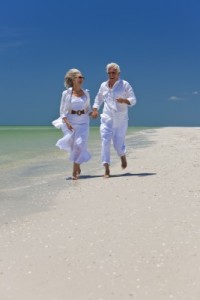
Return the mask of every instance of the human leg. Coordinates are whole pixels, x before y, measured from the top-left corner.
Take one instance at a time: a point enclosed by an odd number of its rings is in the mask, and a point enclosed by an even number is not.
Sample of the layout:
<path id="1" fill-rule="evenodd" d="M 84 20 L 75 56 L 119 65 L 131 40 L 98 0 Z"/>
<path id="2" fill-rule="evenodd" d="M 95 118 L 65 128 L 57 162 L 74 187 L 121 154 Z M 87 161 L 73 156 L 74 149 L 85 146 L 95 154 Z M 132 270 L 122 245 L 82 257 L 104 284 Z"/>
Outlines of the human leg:
<path id="1" fill-rule="evenodd" d="M 81 172 L 80 165 L 80 164 L 74 162 L 73 165 L 73 169 L 72 178 L 73 180 L 77 180 L 79 177 Z"/>
<path id="2" fill-rule="evenodd" d="M 102 122 L 100 127 L 101 141 L 101 154 L 102 164 L 104 165 L 105 169 L 105 171 L 104 178 L 108 178 L 110 175 L 110 171 L 109 167 L 110 163 L 110 147 L 112 135 L 112 124 L 108 122 Z"/>
<path id="3" fill-rule="evenodd" d="M 75 127 L 74 138 L 73 149 L 70 155 L 70 160 L 74 161 L 73 162 L 73 171 L 72 178 L 76 180 L 77 179 L 78 179 L 81 173 L 81 169 L 80 166 L 83 162 L 87 162 L 91 157 L 91 156 L 87 149 L 88 143 L 89 132 L 89 128 L 88 124 L 82 124 L 78 126 L 73 126 Z"/>
<path id="4" fill-rule="evenodd" d="M 127 162 L 126 155 L 122 155 L 124 156 L 121 156 L 121 165 L 122 169 L 125 169 L 127 166 Z"/>
<path id="5" fill-rule="evenodd" d="M 104 164 L 105 170 L 105 172 L 103 176 L 105 178 L 109 178 L 110 176 L 110 170 L 109 165 L 110 164 L 106 163 Z"/>
<path id="6" fill-rule="evenodd" d="M 86 124 L 81 124 L 81 125 L 76 127 L 75 129 L 74 136 L 73 149 L 70 155 L 70 160 L 75 162 L 77 164 L 82 164 L 83 162 L 87 162 L 91 157 L 90 153 L 88 151 L 88 144 L 89 130 L 89 126 Z"/>
<path id="7" fill-rule="evenodd" d="M 124 170 L 127 166 L 126 151 L 125 141 L 125 137 L 127 130 L 128 126 L 128 122 L 127 120 L 123 120 L 117 127 L 113 128 L 113 144 L 114 148 L 121 160 L 121 166 Z"/>

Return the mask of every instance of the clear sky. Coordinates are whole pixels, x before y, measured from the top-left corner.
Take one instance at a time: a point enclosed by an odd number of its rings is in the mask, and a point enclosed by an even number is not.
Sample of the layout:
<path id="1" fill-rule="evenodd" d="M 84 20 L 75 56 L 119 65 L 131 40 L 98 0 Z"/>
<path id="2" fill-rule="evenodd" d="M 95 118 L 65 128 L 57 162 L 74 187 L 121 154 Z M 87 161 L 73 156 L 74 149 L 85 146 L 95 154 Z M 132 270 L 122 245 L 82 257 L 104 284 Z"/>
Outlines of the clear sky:
<path id="1" fill-rule="evenodd" d="M 136 106 L 129 109 L 130 125 L 141 126 L 200 126 L 200 0 L 125 0 L 121 1 L 113 0 L 17 0 L 1 0 L 0 11 L 0 125 L 51 125 L 51 121 L 58 117 L 61 94 L 64 89 L 63 79 L 67 70 L 74 67 L 80 69 L 85 77 L 84 87 L 90 90 L 92 105 L 101 82 L 107 79 L 105 69 L 106 63 L 117 62 L 121 68 L 121 77 L 129 82 L 133 87 L 138 101 Z M 91 125 L 95 125 L 100 122 L 91 120 Z"/>

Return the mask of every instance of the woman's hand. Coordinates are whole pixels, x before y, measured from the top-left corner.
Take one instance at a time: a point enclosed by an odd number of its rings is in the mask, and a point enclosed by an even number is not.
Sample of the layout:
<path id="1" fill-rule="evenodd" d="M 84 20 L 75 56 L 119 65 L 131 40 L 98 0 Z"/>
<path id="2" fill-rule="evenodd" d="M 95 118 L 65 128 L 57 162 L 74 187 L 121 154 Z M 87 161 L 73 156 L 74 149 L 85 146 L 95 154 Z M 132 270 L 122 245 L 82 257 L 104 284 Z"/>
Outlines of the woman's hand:
<path id="1" fill-rule="evenodd" d="M 72 125 L 70 123 L 66 117 L 65 118 L 64 116 L 63 121 L 66 125 L 68 129 L 72 131 L 73 129 Z"/>
<path id="2" fill-rule="evenodd" d="M 73 128 L 71 124 L 67 121 L 68 122 L 65 122 L 67 126 L 67 128 L 71 131 L 73 131 Z"/>

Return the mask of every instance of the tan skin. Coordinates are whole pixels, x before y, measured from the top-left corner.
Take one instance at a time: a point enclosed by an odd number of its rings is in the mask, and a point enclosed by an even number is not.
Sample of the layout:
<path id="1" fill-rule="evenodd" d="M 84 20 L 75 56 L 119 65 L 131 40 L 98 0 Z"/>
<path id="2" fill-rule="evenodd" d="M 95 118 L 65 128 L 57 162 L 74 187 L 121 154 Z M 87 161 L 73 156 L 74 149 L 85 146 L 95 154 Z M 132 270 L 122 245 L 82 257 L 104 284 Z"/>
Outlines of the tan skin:
<path id="1" fill-rule="evenodd" d="M 73 80 L 73 88 L 72 95 L 78 97 L 80 97 L 84 95 L 84 93 L 81 87 L 84 79 L 83 75 L 80 73 L 79 72 Z M 74 162 L 73 165 L 73 169 L 72 178 L 73 180 L 77 180 L 80 175 L 81 171 L 80 166 L 80 164 Z M 73 131 L 73 127 L 68 120 L 67 117 L 64 117 L 63 120 L 64 124 L 65 122 L 69 130 Z"/>
<path id="2" fill-rule="evenodd" d="M 110 89 L 112 89 L 114 85 L 117 81 L 119 78 L 120 74 L 117 69 L 116 69 L 112 67 L 108 69 L 108 85 Z M 110 171 L 109 164 L 107 163 L 104 164 L 105 169 L 105 173 L 103 177 L 105 178 L 109 178 L 110 176 Z M 122 98 L 118 98 L 115 100 L 119 103 L 122 103 L 128 105 L 130 105 L 130 103 L 128 99 Z M 127 166 L 126 156 L 125 155 L 121 157 L 121 165 L 124 170 Z M 93 110 L 92 115 L 91 113 L 92 118 L 97 118 L 99 114 L 97 108 L 93 108 Z"/>

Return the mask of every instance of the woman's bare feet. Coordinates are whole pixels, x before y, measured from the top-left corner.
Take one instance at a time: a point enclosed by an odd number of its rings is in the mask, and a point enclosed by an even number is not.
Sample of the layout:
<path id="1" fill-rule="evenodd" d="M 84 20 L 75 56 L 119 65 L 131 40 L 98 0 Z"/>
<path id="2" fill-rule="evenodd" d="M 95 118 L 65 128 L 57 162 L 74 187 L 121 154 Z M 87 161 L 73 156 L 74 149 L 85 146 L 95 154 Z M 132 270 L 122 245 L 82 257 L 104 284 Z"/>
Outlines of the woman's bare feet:
<path id="1" fill-rule="evenodd" d="M 72 180 L 77 180 L 78 178 L 77 174 L 73 172 L 72 176 Z"/>
<path id="2" fill-rule="evenodd" d="M 104 164 L 105 169 L 105 173 L 103 177 L 104 178 L 109 178 L 110 177 L 110 173 L 109 164 L 107 163 Z"/>
<path id="3" fill-rule="evenodd" d="M 125 169 L 127 166 L 127 162 L 125 154 L 124 156 L 121 156 L 121 165 L 122 169 Z"/>
<path id="4" fill-rule="evenodd" d="M 79 177 L 81 173 L 80 164 L 74 163 L 73 165 L 73 169 L 72 178 L 73 180 L 77 180 Z"/>
<path id="5" fill-rule="evenodd" d="M 79 179 L 81 172 L 80 165 L 77 171 L 77 176 Z"/>

